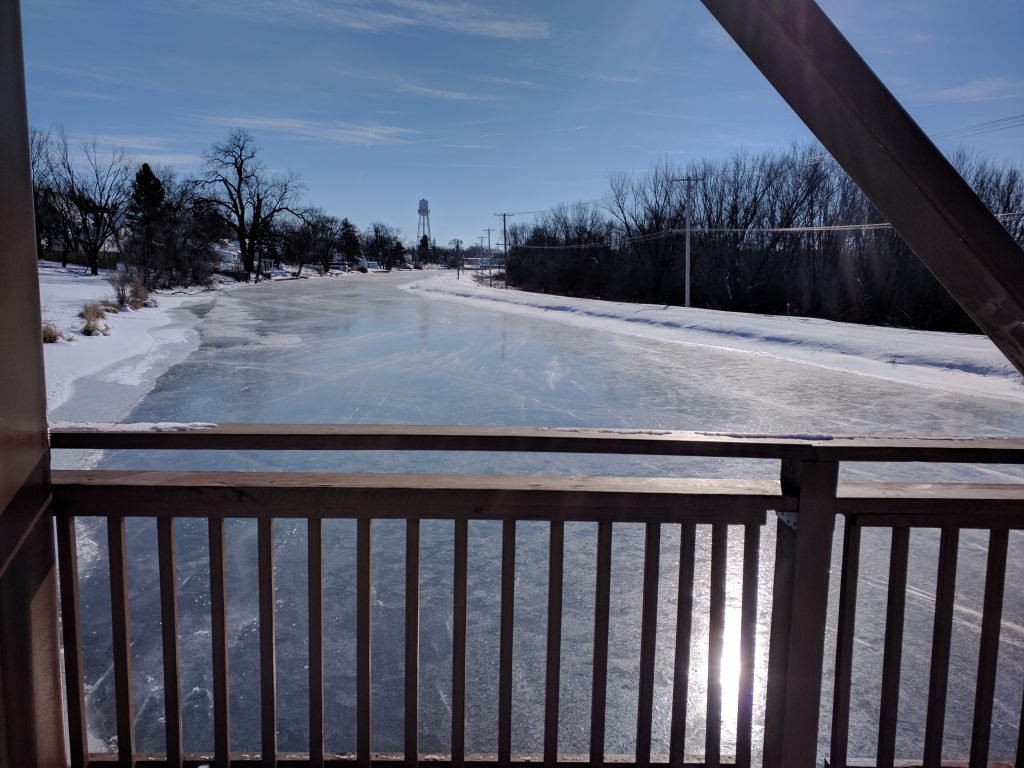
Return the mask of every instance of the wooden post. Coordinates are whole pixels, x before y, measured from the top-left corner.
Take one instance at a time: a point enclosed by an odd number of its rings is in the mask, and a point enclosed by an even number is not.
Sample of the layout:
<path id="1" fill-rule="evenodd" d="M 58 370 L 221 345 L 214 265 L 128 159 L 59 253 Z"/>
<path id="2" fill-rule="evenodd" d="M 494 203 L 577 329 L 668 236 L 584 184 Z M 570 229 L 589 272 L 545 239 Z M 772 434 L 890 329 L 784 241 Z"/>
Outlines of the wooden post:
<path id="1" fill-rule="evenodd" d="M 0 766 L 66 766 L 60 675 L 54 535 L 49 506 L 49 464 L 34 223 L 19 2 L 0 2 L 0 240 L 4 277 L 0 282 L 0 302 L 9 332 L 0 337 L 0 453 Z"/>
<path id="2" fill-rule="evenodd" d="M 820 698 L 833 533 L 836 510 L 837 462 L 783 460 L 781 478 L 783 493 L 799 497 L 798 511 L 795 516 L 780 517 L 778 524 L 772 621 L 768 671 L 763 765 L 768 768 L 812 768 L 816 761 Z"/>

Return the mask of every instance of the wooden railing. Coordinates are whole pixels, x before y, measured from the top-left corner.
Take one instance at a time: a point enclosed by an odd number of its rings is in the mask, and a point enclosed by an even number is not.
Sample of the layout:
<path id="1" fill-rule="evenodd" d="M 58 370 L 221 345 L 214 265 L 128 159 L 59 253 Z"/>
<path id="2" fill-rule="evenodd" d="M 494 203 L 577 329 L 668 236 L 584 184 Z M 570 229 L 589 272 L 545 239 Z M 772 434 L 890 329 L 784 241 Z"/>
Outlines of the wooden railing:
<path id="1" fill-rule="evenodd" d="M 779 438 L 650 431 L 455 427 L 214 426 L 177 432 L 53 430 L 53 449 L 496 451 L 718 457 L 782 460 L 779 480 L 220 472 L 54 471 L 53 508 L 57 523 L 70 754 L 75 767 L 110 762 L 112 755 L 89 753 L 86 731 L 75 517 L 98 516 L 107 519 L 116 702 L 117 760 L 121 765 L 230 765 L 259 760 L 265 765 L 416 765 L 418 760 L 420 527 L 428 519 L 454 520 L 451 755 L 429 758 L 443 765 L 571 764 L 558 750 L 559 701 L 565 522 L 590 521 L 598 524 L 589 756 L 590 765 L 650 765 L 661 524 L 681 525 L 669 765 L 685 765 L 686 693 L 690 684 L 696 525 L 712 525 L 705 751 L 700 765 L 749 765 L 758 753 L 769 766 L 809 766 L 816 763 L 833 531 L 837 514 L 846 516 L 831 739 L 831 765 L 846 765 L 860 530 L 868 526 L 893 529 L 877 765 L 893 765 L 909 529 L 922 526 L 942 530 L 924 764 L 940 764 L 958 531 L 965 528 L 991 529 L 970 765 L 986 764 L 1009 531 L 1024 528 L 1024 485 L 906 484 L 838 484 L 839 462 L 954 462 L 1024 464 L 1024 439 L 934 440 Z M 406 520 L 404 754 L 379 756 L 371 751 L 371 541 L 374 519 Z M 173 518 L 208 519 L 213 677 L 214 751 L 210 755 L 183 754 Z M 300 755 L 278 753 L 275 669 L 273 519 L 304 518 L 308 525 L 309 750 Z M 323 623 L 323 521 L 334 517 L 357 520 L 356 754 L 324 754 Z M 468 530 L 477 519 L 502 523 L 497 754 L 485 759 L 465 753 Z M 542 754 L 531 757 L 512 753 L 512 645 L 517 521 L 549 520 L 548 600 Z M 157 518 L 165 703 L 166 755 L 138 755 L 134 731 L 125 535 L 125 517 Z M 258 522 L 261 753 L 255 757 L 231 753 L 224 520 L 254 517 Z M 645 526 L 636 744 L 632 758 L 615 760 L 605 754 L 612 524 L 633 523 Z M 769 510 L 778 516 L 763 744 L 752 745 L 754 664 L 760 531 Z M 725 614 L 727 526 L 744 527 L 739 683 L 737 702 L 723 702 L 720 678 Z M 727 705 L 738 713 L 734 756 L 721 755 L 722 715 Z"/>

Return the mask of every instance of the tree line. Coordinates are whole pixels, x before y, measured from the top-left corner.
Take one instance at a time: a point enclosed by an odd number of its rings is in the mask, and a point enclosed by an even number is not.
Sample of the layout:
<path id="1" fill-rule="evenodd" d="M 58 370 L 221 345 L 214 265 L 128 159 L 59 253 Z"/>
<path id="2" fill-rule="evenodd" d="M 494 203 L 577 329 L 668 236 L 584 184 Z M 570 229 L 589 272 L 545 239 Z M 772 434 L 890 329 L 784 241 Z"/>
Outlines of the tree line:
<path id="1" fill-rule="evenodd" d="M 684 295 L 684 253 L 688 187 L 691 219 L 691 304 L 695 307 L 774 314 L 795 314 L 854 322 L 939 330 L 976 332 L 976 326 L 893 231 L 844 170 L 819 147 L 794 145 L 782 151 L 740 151 L 727 158 L 679 165 L 663 160 L 645 172 L 612 175 L 608 197 L 598 204 L 574 203 L 540 214 L 533 223 L 509 226 L 509 284 L 526 290 L 634 302 L 682 304 Z M 960 149 L 950 159 L 986 205 L 1001 218 L 1018 243 L 1024 244 L 1024 176 L 1020 167 L 999 164 Z"/>
<path id="2" fill-rule="evenodd" d="M 340 262 L 356 268 L 365 259 L 390 269 L 411 256 L 420 261 L 432 261 L 443 255 L 433 243 L 421 241 L 414 250 L 405 248 L 398 229 L 382 222 L 373 222 L 362 232 L 348 219 L 330 215 L 324 209 L 302 203 L 303 184 L 297 173 L 271 174 L 263 166 L 254 136 L 244 129 L 235 129 L 204 153 L 198 175 L 181 177 L 169 166 L 151 167 L 120 151 L 101 152 L 95 140 L 73 146 L 62 128 L 48 133 L 34 129 L 29 133 L 38 256 L 58 258 L 65 267 L 72 257 L 85 262 L 96 276 L 105 257 L 111 254 L 127 268 L 146 288 L 204 284 L 222 263 L 213 246 L 221 238 L 236 242 L 239 260 L 236 277 L 247 280 L 260 274 L 266 263 L 298 265 L 298 274 L 308 264 L 326 271 Z"/>

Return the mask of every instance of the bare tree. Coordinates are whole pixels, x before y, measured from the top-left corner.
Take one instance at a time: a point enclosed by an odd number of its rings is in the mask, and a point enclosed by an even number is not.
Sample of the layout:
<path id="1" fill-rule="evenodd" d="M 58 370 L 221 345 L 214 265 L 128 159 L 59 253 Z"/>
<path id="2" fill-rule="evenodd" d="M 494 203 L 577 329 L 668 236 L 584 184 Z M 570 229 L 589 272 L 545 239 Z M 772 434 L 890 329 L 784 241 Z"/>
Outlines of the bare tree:
<path id="1" fill-rule="evenodd" d="M 75 250 L 83 252 L 93 275 L 98 275 L 99 253 L 112 247 L 117 248 L 125 211 L 130 196 L 133 160 L 123 152 L 112 149 L 109 156 L 101 155 L 95 139 L 80 144 L 78 156 L 71 149 L 66 135 L 62 128 L 56 140 L 51 146 L 47 166 L 55 187 L 53 197 L 54 209 L 61 222 L 62 239 L 71 241 Z"/>
<path id="2" fill-rule="evenodd" d="M 299 178 L 293 171 L 281 176 L 270 176 L 260 164 L 259 150 L 252 135 L 243 128 L 233 129 L 224 141 L 215 143 L 203 159 L 203 181 L 210 194 L 210 199 L 226 223 L 232 227 L 238 240 L 244 271 L 251 273 L 255 271 L 258 251 L 271 236 L 275 217 L 284 212 L 294 213 L 293 207 L 302 188 Z"/>

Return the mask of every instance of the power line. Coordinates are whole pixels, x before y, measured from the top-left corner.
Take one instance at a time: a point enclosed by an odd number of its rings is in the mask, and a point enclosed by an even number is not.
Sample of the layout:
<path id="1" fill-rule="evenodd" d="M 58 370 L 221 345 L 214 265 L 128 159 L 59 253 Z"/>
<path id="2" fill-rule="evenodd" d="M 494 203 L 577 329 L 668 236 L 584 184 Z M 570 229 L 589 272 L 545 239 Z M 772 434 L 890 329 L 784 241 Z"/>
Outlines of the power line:
<path id="1" fill-rule="evenodd" d="M 1024 127 L 1024 114 L 1014 115 L 955 128 L 932 136 L 933 139 L 978 135 L 992 132 Z"/>
<path id="2" fill-rule="evenodd" d="M 883 230 L 892 229 L 892 223 L 874 223 L 784 227 L 712 228 L 702 228 L 692 230 L 699 234 L 798 234 L 818 232 L 838 232 Z M 644 243 L 686 234 L 686 229 L 674 228 L 630 237 L 621 236 L 609 241 L 594 243 L 554 245 L 520 245 L 515 247 L 520 249 L 537 250 L 610 248 L 627 243 Z M 998 220 L 1007 221 L 1024 217 L 1024 212 L 1004 212 L 992 215 Z"/>

